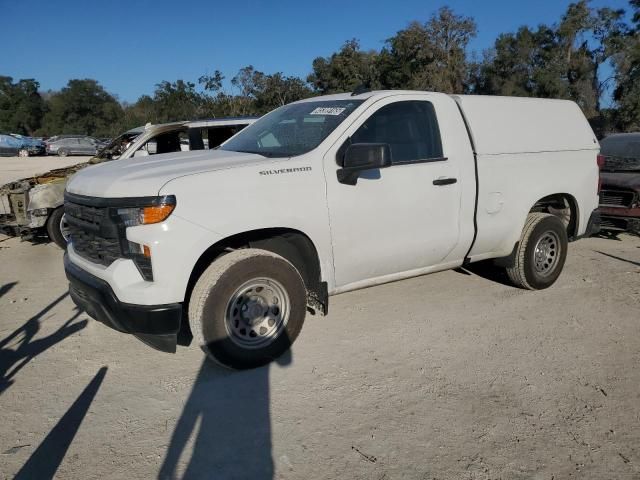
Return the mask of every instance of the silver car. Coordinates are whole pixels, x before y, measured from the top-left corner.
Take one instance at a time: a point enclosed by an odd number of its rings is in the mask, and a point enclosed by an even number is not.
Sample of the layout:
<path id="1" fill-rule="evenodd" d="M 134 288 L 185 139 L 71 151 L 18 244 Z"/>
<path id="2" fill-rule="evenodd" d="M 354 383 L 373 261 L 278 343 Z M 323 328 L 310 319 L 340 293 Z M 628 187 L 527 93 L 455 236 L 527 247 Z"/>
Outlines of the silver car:
<path id="1" fill-rule="evenodd" d="M 64 156 L 73 155 L 96 155 L 100 145 L 96 140 L 90 137 L 71 137 L 69 138 L 63 138 L 47 143 L 47 154 L 52 155 Z"/>

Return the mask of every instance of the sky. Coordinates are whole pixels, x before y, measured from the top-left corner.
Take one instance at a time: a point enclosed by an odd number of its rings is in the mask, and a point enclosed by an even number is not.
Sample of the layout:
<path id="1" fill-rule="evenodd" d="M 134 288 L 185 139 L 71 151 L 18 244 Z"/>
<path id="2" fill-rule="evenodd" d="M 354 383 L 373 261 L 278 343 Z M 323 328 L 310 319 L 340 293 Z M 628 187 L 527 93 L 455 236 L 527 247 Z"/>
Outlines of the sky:
<path id="1" fill-rule="evenodd" d="M 353 2 L 329 0 L 318 1 L 288 0 L 259 1 L 237 0 L 190 0 L 186 1 L 148 0 L 113 1 L 43 0 L 0 0 L 1 23 L 0 42 L 4 47 L 0 56 L 0 75 L 39 80 L 42 90 L 60 89 L 72 78 L 94 78 L 122 101 L 133 102 L 144 94 L 152 94 L 156 84 L 163 80 L 173 81 L 180 79 L 196 82 L 200 76 L 220 69 L 229 81 L 243 66 L 250 65 L 266 73 L 280 72 L 305 78 L 310 71 L 312 59 L 336 52 L 346 40 L 357 37 L 363 49 L 380 49 L 386 40 L 414 20 L 424 22 L 442 6 L 449 5 L 456 13 L 475 18 L 479 33 L 470 46 L 470 51 L 479 54 L 491 47 L 499 33 L 516 31 L 522 25 L 533 26 L 556 23 L 570 2 L 563 0 L 450 0 L 446 1 L 406 0 Z M 627 0 L 592 0 L 592 6 L 629 9 Z"/>

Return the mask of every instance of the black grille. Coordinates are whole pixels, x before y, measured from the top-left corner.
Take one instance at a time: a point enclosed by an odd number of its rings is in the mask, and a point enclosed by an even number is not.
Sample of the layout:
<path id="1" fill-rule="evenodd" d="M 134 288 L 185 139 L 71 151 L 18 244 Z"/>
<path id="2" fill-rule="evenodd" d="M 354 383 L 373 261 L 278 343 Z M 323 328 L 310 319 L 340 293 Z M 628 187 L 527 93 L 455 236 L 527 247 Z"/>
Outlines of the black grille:
<path id="1" fill-rule="evenodd" d="M 110 217 L 108 208 L 95 207 L 65 202 L 65 214 L 69 228 L 71 241 L 74 251 L 80 256 L 92 262 L 107 266 L 117 259 L 123 257 L 117 226 Z"/>
<path id="2" fill-rule="evenodd" d="M 603 189 L 600 193 L 600 206 L 608 206 L 629 208 L 632 206 L 634 198 L 634 193 L 630 191 L 617 190 L 613 190 Z"/>

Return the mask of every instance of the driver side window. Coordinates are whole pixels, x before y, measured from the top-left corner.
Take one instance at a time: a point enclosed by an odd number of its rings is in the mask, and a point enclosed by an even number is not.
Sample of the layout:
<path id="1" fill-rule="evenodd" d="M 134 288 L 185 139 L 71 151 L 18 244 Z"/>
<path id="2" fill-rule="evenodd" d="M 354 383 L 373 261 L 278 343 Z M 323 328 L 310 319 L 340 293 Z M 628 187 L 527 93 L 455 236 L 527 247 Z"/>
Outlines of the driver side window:
<path id="1" fill-rule="evenodd" d="M 441 139 L 435 111 L 431 102 L 423 101 L 401 101 L 384 106 L 374 113 L 351 137 L 351 143 L 385 143 L 390 145 L 392 164 L 398 164 L 411 163 L 416 161 L 443 160 L 443 153 Z"/>

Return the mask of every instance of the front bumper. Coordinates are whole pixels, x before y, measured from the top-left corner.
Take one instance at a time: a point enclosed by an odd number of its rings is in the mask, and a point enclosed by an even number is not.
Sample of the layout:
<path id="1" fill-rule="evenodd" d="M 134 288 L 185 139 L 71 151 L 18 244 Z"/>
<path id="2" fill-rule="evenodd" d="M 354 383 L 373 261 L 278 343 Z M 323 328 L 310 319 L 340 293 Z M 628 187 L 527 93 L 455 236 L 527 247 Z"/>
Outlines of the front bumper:
<path id="1" fill-rule="evenodd" d="M 182 316 L 182 305 L 178 303 L 159 305 L 135 305 L 121 302 L 116 296 L 108 283 L 89 273 L 72 263 L 65 252 L 64 261 L 64 267 L 69 283 L 69 289 L 70 295 L 75 304 L 93 318 L 118 331 L 131 334 L 153 348 L 166 352 L 175 353 Z"/>

